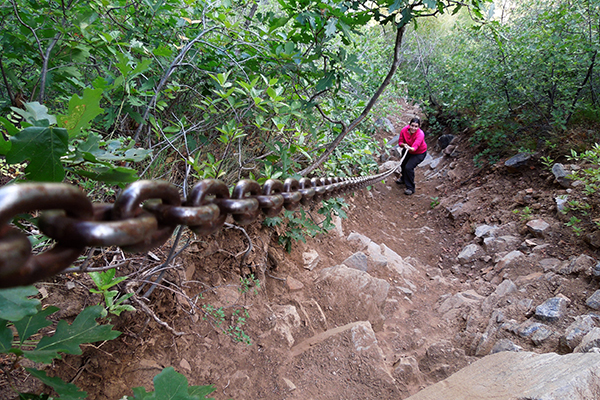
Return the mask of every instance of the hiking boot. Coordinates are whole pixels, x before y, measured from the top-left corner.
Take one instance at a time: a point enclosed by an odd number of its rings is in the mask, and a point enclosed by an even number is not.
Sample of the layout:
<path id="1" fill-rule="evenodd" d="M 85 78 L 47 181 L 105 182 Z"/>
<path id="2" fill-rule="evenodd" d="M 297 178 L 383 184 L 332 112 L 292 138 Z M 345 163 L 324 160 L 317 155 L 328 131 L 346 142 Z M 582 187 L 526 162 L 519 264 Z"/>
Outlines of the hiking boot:
<path id="1" fill-rule="evenodd" d="M 405 185 L 405 184 L 402 179 L 399 179 L 395 181 L 396 184 L 401 185 Z"/>
<path id="2" fill-rule="evenodd" d="M 410 189 L 406 189 L 404 192 L 405 195 L 411 195 L 415 192 L 414 191 Z"/>

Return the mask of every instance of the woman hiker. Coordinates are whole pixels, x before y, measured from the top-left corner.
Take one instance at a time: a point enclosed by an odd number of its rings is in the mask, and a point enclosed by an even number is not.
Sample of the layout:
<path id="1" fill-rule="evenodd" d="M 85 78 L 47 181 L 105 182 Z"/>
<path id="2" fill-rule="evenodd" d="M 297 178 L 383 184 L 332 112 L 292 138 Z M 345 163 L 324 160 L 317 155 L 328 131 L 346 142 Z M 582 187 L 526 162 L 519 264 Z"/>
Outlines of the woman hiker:
<path id="1" fill-rule="evenodd" d="M 419 118 L 415 117 L 410 120 L 410 123 L 401 130 L 398 143 L 399 147 L 406 149 L 408 152 L 402 163 L 401 177 L 395 183 L 406 186 L 404 193 L 406 195 L 412 195 L 415 191 L 415 173 L 413 169 L 425 159 L 427 150 L 427 145 L 424 139 L 424 133 L 420 128 L 421 122 Z"/>

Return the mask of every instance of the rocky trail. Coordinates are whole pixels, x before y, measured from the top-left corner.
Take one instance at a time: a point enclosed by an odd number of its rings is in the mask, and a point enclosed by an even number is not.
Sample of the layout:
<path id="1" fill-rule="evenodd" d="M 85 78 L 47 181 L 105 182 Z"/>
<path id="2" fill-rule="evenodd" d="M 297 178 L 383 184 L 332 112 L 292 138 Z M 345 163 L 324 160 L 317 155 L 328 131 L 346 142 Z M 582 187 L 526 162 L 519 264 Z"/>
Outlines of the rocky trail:
<path id="1" fill-rule="evenodd" d="M 246 230 L 254 245 L 248 263 L 262 284 L 241 294 L 237 286 L 239 257 L 248 246 L 246 236 L 237 229 L 226 229 L 213 238 L 193 241 L 168 281 L 179 283 L 186 296 L 158 289 L 149 304 L 158 317 L 183 334 L 177 337 L 138 310 L 111 321 L 124 333 L 119 339 L 86 348 L 82 357 L 68 356 L 52 365 L 53 372 L 87 390 L 90 399 L 119 399 L 137 385 L 152 388 L 152 378 L 164 367 L 173 366 L 195 385 L 214 384 L 214 399 L 399 399 L 488 398 L 506 398 L 583 399 L 600 386 L 595 350 L 600 352 L 600 294 L 599 289 L 600 257 L 595 237 L 585 242 L 565 226 L 555 199 L 570 192 L 532 158 L 512 168 L 501 163 L 483 170 L 474 168 L 465 139 L 457 138 L 445 149 L 429 142 L 430 156 L 417 170 L 417 191 L 408 197 L 392 178 L 346 198 L 348 219 L 337 219 L 335 232 L 295 244 L 288 255 L 273 241 L 273 229 L 253 225 Z M 202 293 L 202 302 L 229 310 L 245 310 L 248 314 L 243 328 L 253 345 L 235 342 L 188 303 Z M 84 276 L 77 285 L 40 284 L 48 289 L 47 304 L 64 303 L 60 317 L 66 318 L 98 300 L 89 294 Z M 379 134 L 389 139 L 416 111 L 408 108 L 405 115 Z M 526 371 L 535 371 L 537 379 L 559 382 L 555 386 L 542 384 L 537 390 Z M 430 386 L 467 367 L 479 366 L 441 384 Z M 563 375 L 543 368 L 548 363 L 565 366 Z M 520 383 L 505 389 L 506 377 L 511 367 L 516 372 L 511 381 Z M 471 396 L 469 379 L 481 384 Z M 388 169 L 396 162 L 392 157 L 380 166 Z M 231 312 L 224 323 L 236 322 Z M 548 358 L 541 361 L 532 352 Z M 519 362 L 531 363 L 520 369 Z M 560 386 L 560 376 L 568 381 Z"/>

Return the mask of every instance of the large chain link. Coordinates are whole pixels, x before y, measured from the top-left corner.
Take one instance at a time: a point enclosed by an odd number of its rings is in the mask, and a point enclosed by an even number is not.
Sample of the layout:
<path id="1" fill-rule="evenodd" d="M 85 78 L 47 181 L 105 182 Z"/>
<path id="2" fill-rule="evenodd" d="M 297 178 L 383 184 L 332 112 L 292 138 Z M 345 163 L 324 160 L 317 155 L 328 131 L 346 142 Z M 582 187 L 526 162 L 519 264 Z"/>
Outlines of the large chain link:
<path id="1" fill-rule="evenodd" d="M 256 181 L 244 179 L 238 182 L 233 189 L 231 196 L 227 185 L 222 181 L 211 179 L 201 181 L 194 186 L 187 199 L 181 200 L 177 187 L 165 181 L 142 180 L 131 184 L 120 194 L 114 204 L 92 203 L 80 189 L 73 185 L 57 183 L 35 183 L 13 184 L 0 188 L 0 288 L 27 285 L 58 273 L 71 265 L 88 246 L 99 247 L 120 246 L 125 252 L 144 252 L 165 243 L 178 225 L 186 226 L 199 235 L 207 235 L 220 229 L 230 214 L 238 225 L 246 225 L 255 221 L 261 212 L 267 216 L 272 217 L 280 213 L 283 208 L 290 210 L 341 194 L 358 190 L 382 180 L 391 175 L 395 168 L 379 174 L 355 178 L 316 178 L 288 179 L 283 182 L 271 179 L 266 181 L 262 187 Z M 40 216 L 38 223 L 40 231 L 57 242 L 53 248 L 38 255 L 33 255 L 30 243 L 26 235 L 9 224 L 18 214 L 45 210 Z"/>

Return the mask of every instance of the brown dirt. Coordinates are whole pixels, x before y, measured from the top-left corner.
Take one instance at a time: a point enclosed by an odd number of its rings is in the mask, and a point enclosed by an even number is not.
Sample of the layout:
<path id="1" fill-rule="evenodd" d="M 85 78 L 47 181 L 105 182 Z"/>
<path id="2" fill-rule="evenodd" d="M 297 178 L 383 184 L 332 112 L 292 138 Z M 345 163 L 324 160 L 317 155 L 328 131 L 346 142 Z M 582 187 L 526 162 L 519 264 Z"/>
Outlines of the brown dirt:
<path id="1" fill-rule="evenodd" d="M 483 279 L 483 270 L 458 268 L 456 258 L 461 249 L 473 239 L 474 227 L 484 223 L 505 224 L 512 221 L 517 231 L 524 235 L 524 222 L 511 210 L 523 208 L 522 191 L 532 190 L 535 217 L 556 221 L 553 196 L 562 190 L 543 175 L 539 165 L 512 175 L 500 168 L 475 169 L 464 138 L 460 156 L 446 161 L 450 176 L 425 179 L 426 168 L 417 169 L 417 192 L 407 197 L 391 178 L 375 185 L 371 191 L 364 190 L 346 197 L 348 219 L 342 222 L 343 236 L 333 233 L 297 243 L 288 255 L 275 242 L 275 230 L 255 224 L 245 228 L 253 243 L 253 251 L 240 267 L 240 262 L 248 245 L 245 235 L 239 229 L 226 229 L 210 237 L 195 239 L 177 261 L 178 268 L 169 274 L 169 282 L 189 281 L 183 291 L 199 304 L 223 305 L 226 315 L 225 327 L 234 321 L 233 310 L 247 310 L 249 315 L 242 329 L 252 339 L 252 345 L 237 343 L 183 297 L 166 288 L 159 288 L 151 296 L 148 305 L 161 319 L 183 335 L 175 336 L 141 311 L 126 313 L 111 320 L 123 334 L 117 340 L 83 347 L 83 356 L 67 356 L 51 365 L 48 372 L 75 383 L 89 393 L 89 399 L 117 399 L 132 394 L 131 387 L 143 386 L 151 390 L 153 377 L 167 366 L 172 366 L 194 385 L 213 384 L 217 390 L 211 395 L 216 399 L 369 399 L 406 398 L 423 387 L 443 379 L 475 359 L 473 348 L 474 332 L 484 331 L 489 315 L 472 321 L 472 315 L 459 313 L 452 321 L 444 320 L 437 310 L 441 296 L 475 288 L 480 295 L 489 295 L 496 285 Z M 390 283 L 390 291 L 383 310 L 384 325 L 374 330 L 380 351 L 359 355 L 350 350 L 361 299 L 346 298 L 345 302 L 335 302 L 332 293 L 339 292 L 342 300 L 345 288 L 330 286 L 318 280 L 322 269 L 340 264 L 357 250 L 346 238 L 350 232 L 358 232 L 390 248 L 418 268 L 409 281 L 416 287 L 409 296 L 404 291 L 406 277 L 388 270 L 376 270 L 373 275 Z M 39 284 L 50 293 L 43 303 L 59 305 L 63 318 L 72 317 L 81 307 L 99 301 L 89 294 L 90 280 L 81 276 L 70 291 L 64 284 L 67 278 L 57 278 L 56 283 Z M 557 233 L 549 241 L 548 255 L 565 260 L 572 256 L 587 253 L 598 260 L 599 256 L 561 224 L 554 224 Z M 484 191 L 483 201 L 462 219 L 450 219 L 443 200 L 475 189 Z M 593 283 L 583 280 L 560 280 L 560 292 L 573 300 L 573 309 L 585 307 L 585 296 L 595 290 Z M 553 283 L 532 280 L 524 295 L 543 301 L 557 291 Z M 240 274 L 255 273 L 262 285 L 243 294 L 238 291 Z M 322 258 L 315 270 L 304 269 L 303 253 L 314 248 Z M 521 346 L 538 352 L 554 350 L 555 343 L 537 348 L 527 341 L 512 337 Z M 282 320 L 292 327 L 292 338 L 279 328 Z M 291 290 L 289 276 L 303 284 L 303 289 Z M 405 104 L 405 120 L 419 111 Z M 527 276 L 529 271 L 515 272 L 512 278 Z M 289 306 L 294 306 L 300 318 L 296 322 Z M 393 121 L 398 131 L 402 126 L 402 120 Z M 154 252 L 160 259 L 167 250 Z M 429 143 L 431 152 L 435 154 L 435 143 Z M 386 365 L 384 372 L 377 365 Z"/>

